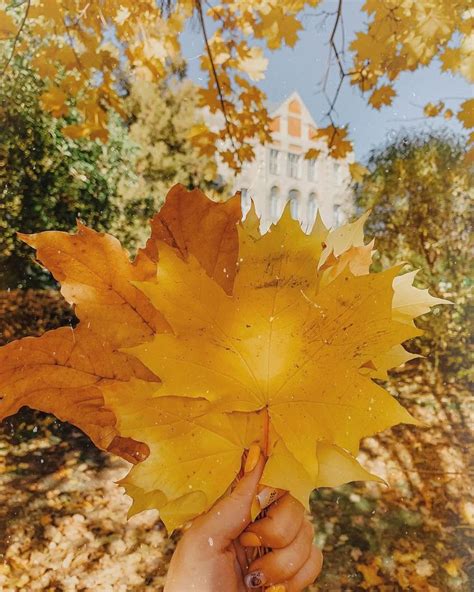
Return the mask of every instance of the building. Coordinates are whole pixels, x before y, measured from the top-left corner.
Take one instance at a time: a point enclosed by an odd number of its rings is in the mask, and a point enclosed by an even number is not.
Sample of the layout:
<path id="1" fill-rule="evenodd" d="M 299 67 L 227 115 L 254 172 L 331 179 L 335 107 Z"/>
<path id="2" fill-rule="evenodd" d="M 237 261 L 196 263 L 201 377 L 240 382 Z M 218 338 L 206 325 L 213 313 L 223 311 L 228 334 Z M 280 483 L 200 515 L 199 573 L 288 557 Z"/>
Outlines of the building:
<path id="1" fill-rule="evenodd" d="M 336 160 L 329 157 L 324 142 L 313 139 L 317 127 L 311 115 L 297 92 L 293 92 L 286 100 L 270 113 L 272 120 L 273 141 L 265 145 L 255 145 L 255 159 L 250 163 L 246 163 L 241 173 L 232 179 L 232 173 L 222 164 L 219 168 L 220 174 L 233 185 L 233 189 L 241 191 L 244 212 L 250 207 L 250 197 L 254 200 L 257 211 L 262 221 L 262 227 L 266 229 L 279 218 L 287 201 L 291 203 L 291 211 L 294 218 L 299 220 L 305 230 L 311 228 L 318 210 L 327 226 L 337 226 L 342 222 L 351 202 L 349 160 Z M 304 155 L 311 147 L 321 151 L 316 160 L 305 160 Z"/>

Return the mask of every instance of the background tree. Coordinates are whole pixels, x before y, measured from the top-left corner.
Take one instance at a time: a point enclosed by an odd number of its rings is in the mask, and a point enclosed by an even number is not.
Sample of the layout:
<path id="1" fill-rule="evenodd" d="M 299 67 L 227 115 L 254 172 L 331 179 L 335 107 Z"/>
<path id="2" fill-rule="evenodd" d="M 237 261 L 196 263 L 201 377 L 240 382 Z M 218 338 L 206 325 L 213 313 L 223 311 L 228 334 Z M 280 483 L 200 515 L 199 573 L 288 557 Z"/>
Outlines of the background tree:
<path id="1" fill-rule="evenodd" d="M 216 179 L 216 162 L 213 149 L 211 154 L 202 155 L 189 139 L 189 131 L 192 127 L 201 125 L 200 113 L 197 108 L 197 88 L 191 81 L 183 79 L 183 72 L 179 70 L 159 83 L 153 82 L 133 82 L 130 87 L 126 106 L 131 115 L 129 122 L 129 139 L 136 147 L 133 158 L 133 166 L 135 173 L 132 180 L 127 176 L 120 185 L 118 201 L 122 204 L 120 217 L 114 224 L 122 233 L 126 232 L 128 244 L 142 242 L 147 234 L 148 225 L 143 223 L 161 206 L 170 187 L 178 182 L 189 188 L 200 187 L 211 197 L 220 199 L 225 186 Z"/>
<path id="2" fill-rule="evenodd" d="M 95 229 L 112 231 L 131 250 L 145 240 L 148 230 L 147 220 L 160 205 L 170 186 L 178 181 L 188 187 L 199 186 L 207 190 L 215 189 L 215 162 L 212 156 L 200 156 L 188 139 L 188 128 L 199 122 L 196 110 L 196 93 L 192 84 L 175 78 L 163 80 L 160 84 L 146 83 L 138 88 L 132 85 L 129 98 L 131 119 L 124 123 L 114 112 L 109 119 L 107 140 L 67 137 L 60 130 L 66 125 L 75 125 L 76 112 L 72 109 L 61 117 L 54 117 L 43 110 L 40 103 L 45 84 L 30 67 L 28 60 L 17 56 L 13 67 L 5 74 L 0 87 L 0 163 L 0 288 L 39 287 L 49 283 L 49 276 L 31 262 L 31 250 L 16 239 L 16 232 L 36 232 L 51 229 L 72 231 L 78 218 Z"/>
<path id="3" fill-rule="evenodd" d="M 0 168 L 0 286 L 5 287 L 32 287 L 44 284 L 45 276 L 37 266 L 30 263 L 31 253 L 15 237 L 17 231 L 30 233 L 50 229 L 72 230 L 78 218 L 98 229 L 108 229 L 120 212 L 114 200 L 120 180 L 131 175 L 130 154 L 133 147 L 122 124 L 114 117 L 109 124 L 110 133 L 108 142 L 102 143 L 89 139 L 74 140 L 63 135 L 60 129 L 75 116 L 71 112 L 67 118 L 54 118 L 40 107 L 40 97 L 45 87 L 38 75 L 31 70 L 25 60 L 18 58 L 3 79 L 0 88 L 0 157 L 2 164 Z"/>
<path id="4" fill-rule="evenodd" d="M 463 141 L 449 134 L 440 132 L 408 136 L 402 133 L 395 142 L 370 154 L 368 166 L 370 173 L 356 189 L 356 203 L 360 210 L 373 209 L 366 226 L 369 235 L 375 236 L 378 252 L 375 260 L 378 267 L 404 260 L 414 269 L 421 269 L 417 277 L 420 286 L 429 288 L 432 294 L 453 300 L 454 306 L 439 307 L 430 318 L 421 323 L 427 334 L 417 342 L 422 354 L 431 351 L 429 360 L 434 368 L 446 372 L 451 371 L 458 376 L 466 376 L 470 366 L 469 345 L 471 309 L 469 304 L 470 282 L 472 267 L 469 248 L 472 213 L 470 205 L 474 196 L 473 169 L 465 164 L 465 145 Z"/>

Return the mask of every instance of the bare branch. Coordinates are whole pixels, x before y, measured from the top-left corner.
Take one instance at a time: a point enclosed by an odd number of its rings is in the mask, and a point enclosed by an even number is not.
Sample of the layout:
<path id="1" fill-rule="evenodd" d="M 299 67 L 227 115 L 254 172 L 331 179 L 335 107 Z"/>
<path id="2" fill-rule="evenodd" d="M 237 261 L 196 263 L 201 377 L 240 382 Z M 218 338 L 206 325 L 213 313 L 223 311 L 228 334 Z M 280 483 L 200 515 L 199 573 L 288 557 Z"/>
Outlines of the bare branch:
<path id="1" fill-rule="evenodd" d="M 333 124 L 332 114 L 335 110 L 335 106 L 342 87 L 343 81 L 347 74 L 344 69 L 343 63 L 338 49 L 336 45 L 336 36 L 339 25 L 343 26 L 342 8 L 343 0 L 338 0 L 338 5 L 335 13 L 336 17 L 334 23 L 329 40 L 330 51 L 328 57 L 328 64 L 323 84 L 324 93 L 329 104 L 329 109 L 326 115 Z M 339 75 L 339 82 L 334 95 L 330 100 L 327 91 L 327 85 L 329 80 L 329 76 L 332 56 L 334 56 L 338 65 Z M 343 46 L 344 44 L 344 31 L 342 28 L 343 34 Z M 344 54 L 344 46 L 342 52 Z"/>
<path id="2" fill-rule="evenodd" d="M 212 53 L 210 46 L 206 29 L 202 7 L 201 0 L 197 0 L 195 2 L 200 24 L 201 29 L 205 43 L 208 56 L 211 65 L 211 69 L 218 93 L 222 112 L 225 120 L 226 129 L 233 148 L 237 155 L 237 157 L 240 165 L 241 163 L 240 157 L 238 155 L 234 140 L 234 137 L 232 133 L 223 94 Z"/>
<path id="3" fill-rule="evenodd" d="M 82 70 L 83 68 L 81 61 L 77 53 L 74 45 L 74 41 L 71 34 L 70 27 L 67 22 L 67 16 L 63 14 L 62 7 L 61 5 L 62 19 L 63 23 L 70 46 L 73 53 L 79 70 Z"/>

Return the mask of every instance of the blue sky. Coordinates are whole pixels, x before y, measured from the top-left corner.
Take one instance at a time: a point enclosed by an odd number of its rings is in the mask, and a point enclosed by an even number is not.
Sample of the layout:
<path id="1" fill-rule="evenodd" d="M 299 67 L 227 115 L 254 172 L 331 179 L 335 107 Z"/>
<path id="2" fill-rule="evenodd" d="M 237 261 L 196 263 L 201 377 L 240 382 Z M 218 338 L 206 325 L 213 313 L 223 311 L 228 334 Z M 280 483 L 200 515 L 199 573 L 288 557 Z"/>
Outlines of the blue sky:
<path id="1" fill-rule="evenodd" d="M 337 121 L 342 125 L 349 123 L 350 134 L 354 142 L 357 159 L 364 160 L 371 149 L 392 139 L 400 129 L 422 129 L 447 127 L 461 133 L 463 128 L 454 117 L 449 122 L 441 118 L 427 119 L 423 117 L 422 108 L 426 103 L 444 100 L 446 105 L 455 109 L 461 98 L 468 98 L 474 94 L 470 85 L 460 77 L 441 72 L 437 62 L 416 72 L 402 75 L 396 83 L 397 96 L 391 106 L 378 111 L 367 105 L 367 98 L 362 97 L 356 89 L 345 83 L 337 104 Z M 315 9 L 305 12 L 302 20 L 305 30 L 300 33 L 300 39 L 294 48 L 284 48 L 275 52 L 266 52 L 269 64 L 265 79 L 258 84 L 266 93 L 270 104 L 279 103 L 295 89 L 299 92 L 318 125 L 323 127 L 329 124 L 324 115 L 327 111 L 327 103 L 318 86 L 326 70 L 328 54 L 327 42 L 334 17 L 328 19 L 325 27 L 321 27 L 322 18 L 314 18 Z M 183 49 L 189 64 L 188 75 L 199 82 L 203 75 L 199 68 L 199 56 L 202 51 L 202 39 L 196 27 L 189 27 L 183 37 Z M 361 30 L 366 15 L 361 10 L 364 1 L 353 0 L 344 2 L 344 16 L 346 43 L 350 43 L 356 31 Z M 336 1 L 324 0 L 319 8 L 332 12 L 336 6 Z"/>

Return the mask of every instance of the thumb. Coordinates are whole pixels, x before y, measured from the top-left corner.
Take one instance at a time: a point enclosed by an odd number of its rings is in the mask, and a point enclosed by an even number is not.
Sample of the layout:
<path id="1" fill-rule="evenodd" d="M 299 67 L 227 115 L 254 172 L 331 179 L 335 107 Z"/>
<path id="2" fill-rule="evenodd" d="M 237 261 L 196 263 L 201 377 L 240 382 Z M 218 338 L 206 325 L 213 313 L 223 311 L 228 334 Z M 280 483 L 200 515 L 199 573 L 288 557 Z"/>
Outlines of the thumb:
<path id="1" fill-rule="evenodd" d="M 230 494 L 217 502 L 208 513 L 201 517 L 201 528 L 205 529 L 209 535 L 221 540 L 224 545 L 237 538 L 251 522 L 251 509 L 252 503 L 256 495 L 259 482 L 262 475 L 265 463 L 263 455 L 260 455 L 259 459 L 254 469 L 244 475 Z"/>

